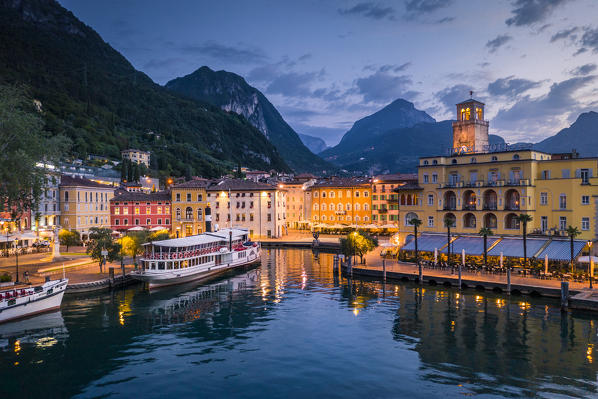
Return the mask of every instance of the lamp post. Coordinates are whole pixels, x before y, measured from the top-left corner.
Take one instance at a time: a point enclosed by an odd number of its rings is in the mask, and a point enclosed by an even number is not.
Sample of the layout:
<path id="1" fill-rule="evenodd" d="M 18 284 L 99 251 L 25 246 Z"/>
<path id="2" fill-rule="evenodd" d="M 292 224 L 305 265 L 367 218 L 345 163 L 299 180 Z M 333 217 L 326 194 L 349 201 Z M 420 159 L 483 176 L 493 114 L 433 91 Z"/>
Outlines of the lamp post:
<path id="1" fill-rule="evenodd" d="M 6 256 L 8 259 L 9 255 L 9 234 L 10 230 L 8 226 L 8 224 L 5 229 L 6 235 Z"/>
<path id="2" fill-rule="evenodd" d="M 592 283 L 593 277 L 593 271 L 594 265 L 592 253 L 592 249 L 593 241 L 589 240 L 588 239 L 587 244 L 589 248 L 589 288 L 593 290 L 593 281 Z"/>
<path id="3" fill-rule="evenodd" d="M 18 238 L 15 238 L 15 247 L 16 265 L 16 276 L 15 283 L 19 284 L 19 277 L 18 258 Z"/>

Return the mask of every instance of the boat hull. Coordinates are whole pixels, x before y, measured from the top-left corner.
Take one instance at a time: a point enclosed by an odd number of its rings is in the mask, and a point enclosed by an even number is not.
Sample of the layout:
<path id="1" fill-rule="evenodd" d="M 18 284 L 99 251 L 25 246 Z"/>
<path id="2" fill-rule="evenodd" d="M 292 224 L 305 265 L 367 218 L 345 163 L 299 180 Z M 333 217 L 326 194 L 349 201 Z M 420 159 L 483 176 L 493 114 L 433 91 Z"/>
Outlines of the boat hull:
<path id="1" fill-rule="evenodd" d="M 54 311 L 60 308 L 62 299 L 66 288 L 67 282 L 63 284 L 57 284 L 54 288 L 55 291 L 51 294 L 44 297 L 32 298 L 29 301 L 17 303 L 16 305 L 1 309 L 0 314 L 0 323 L 3 323 L 19 319 L 30 317 L 39 314 Z"/>

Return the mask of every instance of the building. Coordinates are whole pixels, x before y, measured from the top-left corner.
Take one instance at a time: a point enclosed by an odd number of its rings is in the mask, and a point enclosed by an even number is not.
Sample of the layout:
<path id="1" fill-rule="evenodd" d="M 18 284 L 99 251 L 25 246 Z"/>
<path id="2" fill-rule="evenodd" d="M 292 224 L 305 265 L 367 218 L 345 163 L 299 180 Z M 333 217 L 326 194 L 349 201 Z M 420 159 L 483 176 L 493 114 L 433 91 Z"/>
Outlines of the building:
<path id="1" fill-rule="evenodd" d="M 185 237 L 198 234 L 205 232 L 205 210 L 208 203 L 206 190 L 208 182 L 202 179 L 196 179 L 181 183 L 171 186 L 171 221 L 172 233 L 177 237 Z"/>
<path id="2" fill-rule="evenodd" d="M 169 230 L 171 229 L 171 194 L 167 192 L 146 193 L 137 191 L 118 190 L 116 194 L 110 201 L 110 223 L 112 230 L 123 232 L 133 227 L 140 226 L 149 229 L 157 227 L 163 227 Z"/>
<path id="3" fill-rule="evenodd" d="M 262 179 L 266 179 L 270 177 L 272 175 L 268 172 L 262 171 L 249 171 L 249 170 L 245 172 L 246 179 L 247 178 L 248 179 L 256 182 Z"/>
<path id="4" fill-rule="evenodd" d="M 143 164 L 148 168 L 150 164 L 150 153 L 148 152 L 135 149 L 127 149 L 122 151 L 121 152 L 121 156 L 123 160 L 126 159 L 132 162 L 139 164 Z"/>
<path id="5" fill-rule="evenodd" d="M 453 149 L 447 155 L 421 158 L 418 167 L 418 184 L 398 191 L 407 198 L 412 197 L 412 208 L 400 210 L 404 217 L 402 224 L 409 230 L 409 220 L 416 217 L 423 221 L 420 232 L 445 232 L 444 218 L 453 220 L 453 233 L 477 235 L 481 227 L 488 227 L 497 235 L 522 235 L 522 227 L 517 218 L 521 213 L 533 217 L 526 230 L 532 235 L 551 236 L 567 236 L 566 230 L 568 226 L 576 227 L 581 231 L 580 240 L 595 240 L 598 236 L 596 221 L 598 214 L 598 158 L 580 158 L 577 153 L 563 154 L 551 154 L 531 149 L 511 147 L 493 148 L 487 144 L 488 122 L 482 120 L 484 113 L 484 104 L 473 99 L 457 105 L 458 121 L 453 124 Z"/>
<path id="6" fill-rule="evenodd" d="M 400 210 L 407 213 L 412 210 L 421 208 L 421 198 L 415 193 L 411 193 L 410 191 L 419 189 L 417 174 L 387 174 L 373 177 L 372 192 L 372 223 L 380 227 L 391 228 L 399 228 Z"/>
<path id="7" fill-rule="evenodd" d="M 371 195 L 372 189 L 372 179 L 362 177 L 360 178 L 335 178 L 319 181 L 309 187 L 311 206 L 311 219 L 312 225 L 334 225 L 337 227 L 355 225 L 362 225 L 371 224 L 371 219 L 372 199 Z"/>
<path id="8" fill-rule="evenodd" d="M 46 186 L 44 191 L 41 195 L 37 209 L 33 212 L 35 227 L 42 236 L 52 236 L 54 228 L 61 225 L 60 216 L 60 192 L 59 187 L 61 179 L 60 175 L 56 173 L 48 173 L 46 177 Z"/>
<path id="9" fill-rule="evenodd" d="M 62 175 L 59 187 L 60 199 L 61 222 L 62 228 L 75 230 L 79 232 L 84 240 L 87 238 L 90 227 L 110 227 L 110 218 L 109 201 L 114 195 L 114 188 L 110 186 L 98 183 L 84 178 Z"/>
<path id="10" fill-rule="evenodd" d="M 238 227 L 248 228 L 251 238 L 271 237 L 276 238 L 286 234 L 286 212 L 287 190 L 280 186 L 256 182 L 250 180 L 232 179 L 227 179 L 211 184 L 208 188 L 208 200 L 211 207 L 213 228 Z"/>
<path id="11" fill-rule="evenodd" d="M 311 203 L 307 201 L 308 194 L 307 189 L 315 183 L 316 179 L 310 179 L 305 181 L 297 180 L 292 180 L 279 185 L 280 187 L 285 189 L 287 193 L 286 200 L 286 223 L 287 227 L 295 229 L 305 228 L 309 227 L 309 218 L 306 213 L 305 203 Z"/>

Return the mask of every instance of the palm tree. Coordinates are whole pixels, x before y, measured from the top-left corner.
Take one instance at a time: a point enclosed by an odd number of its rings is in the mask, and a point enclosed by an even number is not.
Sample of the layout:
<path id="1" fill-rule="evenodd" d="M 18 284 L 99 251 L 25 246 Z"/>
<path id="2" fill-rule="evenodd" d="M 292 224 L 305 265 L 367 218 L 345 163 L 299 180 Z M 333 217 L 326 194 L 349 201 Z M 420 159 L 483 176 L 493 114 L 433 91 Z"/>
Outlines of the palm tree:
<path id="1" fill-rule="evenodd" d="M 528 222 L 532 221 L 533 218 L 530 215 L 526 214 L 519 214 L 521 215 L 517 216 L 517 220 L 522 224 L 523 232 L 523 244 L 524 260 L 524 264 L 523 266 L 525 271 L 527 264 L 527 226 Z"/>
<path id="2" fill-rule="evenodd" d="M 486 227 L 482 227 L 484 228 L 481 228 L 478 234 L 483 237 L 484 258 L 484 266 L 487 267 L 487 238 L 488 236 L 493 234 L 492 230 Z"/>
<path id="3" fill-rule="evenodd" d="M 454 223 L 454 222 L 453 218 L 448 215 L 450 214 L 445 214 L 444 219 L 444 225 L 447 229 L 447 246 L 448 250 L 447 257 L 449 267 L 451 263 L 451 255 L 450 240 L 451 236 L 450 235 L 450 230 Z"/>
<path id="4" fill-rule="evenodd" d="M 418 228 L 422 223 L 421 219 L 416 218 L 412 218 L 409 222 L 414 227 L 415 245 L 415 250 L 416 262 L 418 266 L 419 274 L 419 280 L 421 284 L 422 282 L 423 276 L 421 263 L 419 262 L 418 249 L 418 237 L 417 233 Z"/>
<path id="5" fill-rule="evenodd" d="M 570 238 L 570 255 L 571 269 L 573 272 L 574 268 L 574 238 L 580 235 L 581 231 L 576 227 L 569 225 L 567 229 L 567 233 Z"/>

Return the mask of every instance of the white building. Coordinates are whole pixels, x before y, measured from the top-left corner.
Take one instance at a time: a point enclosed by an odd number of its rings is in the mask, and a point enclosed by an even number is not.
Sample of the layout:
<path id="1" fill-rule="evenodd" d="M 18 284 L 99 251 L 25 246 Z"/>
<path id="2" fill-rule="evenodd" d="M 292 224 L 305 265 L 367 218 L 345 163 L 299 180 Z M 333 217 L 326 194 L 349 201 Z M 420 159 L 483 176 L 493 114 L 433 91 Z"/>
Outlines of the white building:
<path id="1" fill-rule="evenodd" d="M 122 159 L 127 159 L 135 163 L 139 164 L 143 164 L 147 167 L 149 167 L 150 161 L 150 153 L 148 152 L 135 149 L 128 149 L 121 151 Z"/>

